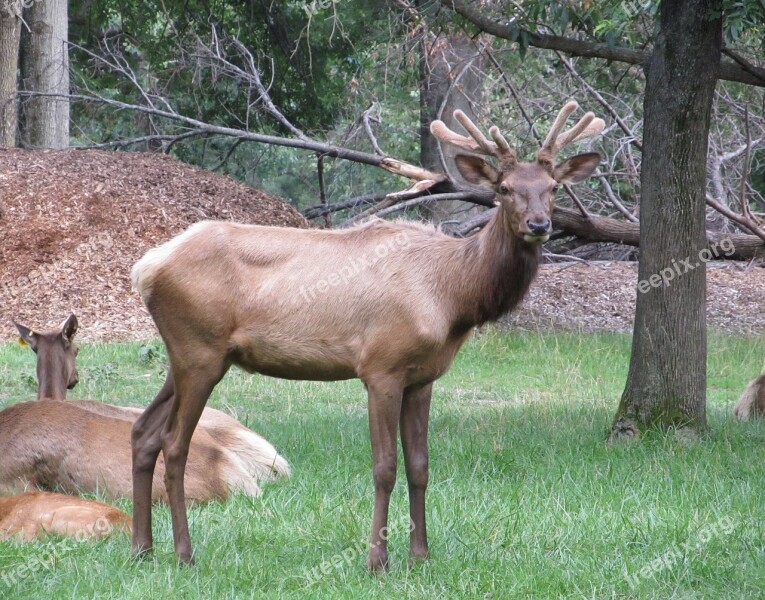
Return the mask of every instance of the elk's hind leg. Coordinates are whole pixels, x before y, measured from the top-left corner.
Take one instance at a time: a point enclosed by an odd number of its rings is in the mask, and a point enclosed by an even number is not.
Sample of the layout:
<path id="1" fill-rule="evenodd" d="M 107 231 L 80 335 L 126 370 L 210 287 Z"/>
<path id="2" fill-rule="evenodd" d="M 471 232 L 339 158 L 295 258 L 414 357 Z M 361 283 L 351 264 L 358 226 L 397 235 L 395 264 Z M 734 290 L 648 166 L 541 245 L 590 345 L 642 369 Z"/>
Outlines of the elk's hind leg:
<path id="1" fill-rule="evenodd" d="M 150 552 L 153 544 L 151 518 L 152 481 L 158 455 L 161 448 L 161 434 L 165 426 L 170 406 L 169 400 L 173 397 L 174 389 L 172 370 L 168 370 L 167 378 L 162 388 L 154 400 L 137 419 L 133 425 L 131 434 L 133 491 L 133 512 L 132 549 L 134 553 L 141 555 Z"/>
<path id="2" fill-rule="evenodd" d="M 227 370 L 229 365 L 224 363 L 216 355 L 200 353 L 208 360 L 200 360 L 194 367 L 174 365 L 175 393 L 161 438 L 161 443 L 165 464 L 165 482 L 171 514 L 176 555 L 183 563 L 192 563 L 192 550 L 186 510 L 184 483 L 185 470 L 191 438 L 210 394 Z"/>

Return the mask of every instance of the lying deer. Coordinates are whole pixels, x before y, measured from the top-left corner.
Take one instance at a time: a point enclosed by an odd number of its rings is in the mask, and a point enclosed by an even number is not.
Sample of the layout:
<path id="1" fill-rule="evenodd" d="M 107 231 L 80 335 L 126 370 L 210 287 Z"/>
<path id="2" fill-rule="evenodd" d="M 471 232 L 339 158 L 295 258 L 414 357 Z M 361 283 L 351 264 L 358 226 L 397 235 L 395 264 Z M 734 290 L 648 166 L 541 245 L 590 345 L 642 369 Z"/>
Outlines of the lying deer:
<path id="1" fill-rule="evenodd" d="M 741 421 L 747 421 L 751 418 L 756 418 L 765 415 L 765 373 L 758 378 L 750 382 L 742 395 L 734 407 L 734 414 L 735 418 Z"/>
<path id="2" fill-rule="evenodd" d="M 58 493 L 35 491 L 9 497 L 0 497 L 0 539 L 15 537 L 27 542 L 47 534 L 71 536 L 79 539 L 103 537 L 117 531 L 131 531 L 132 519 L 124 512 L 114 507 L 98 502 Z"/>
<path id="3" fill-rule="evenodd" d="M 223 222 L 202 222 L 145 255 L 132 269 L 132 280 L 156 324 L 167 349 L 172 371 L 164 387 L 133 427 L 134 553 L 144 553 L 152 549 L 151 504 L 154 466 L 160 449 L 164 456 L 176 554 L 184 562 L 193 560 L 184 497 L 184 472 L 191 438 L 210 393 L 233 364 L 251 372 L 288 379 L 329 380 L 360 378 L 367 389 L 375 498 L 367 566 L 375 571 L 384 568 L 388 559 L 386 540 L 389 500 L 396 479 L 397 433 L 400 428 L 409 492 L 411 523 L 410 556 L 415 559 L 427 556 L 425 493 L 428 480 L 428 421 L 432 384 L 448 370 L 456 354 L 475 326 L 497 319 L 520 303 L 538 269 L 541 244 L 549 238 L 554 197 L 559 184 L 580 182 L 593 172 L 601 157 L 596 153 L 581 154 L 556 165 L 553 159 L 566 144 L 600 133 L 605 123 L 588 112 L 571 130 L 560 133 L 577 104 L 572 101 L 561 110 L 534 162 L 522 162 L 495 126 L 490 130 L 491 142 L 459 110 L 454 114 L 471 136 L 455 134 L 437 120 L 430 130 L 443 141 L 499 160 L 499 168 L 474 155 L 457 155 L 456 167 L 467 181 L 493 190 L 498 210 L 486 227 L 472 238 L 454 239 L 429 226 L 378 220 L 346 230 L 306 230 L 245 225 Z M 339 275 L 350 257 L 364 259 L 365 267 L 343 281 Z M 307 287 L 322 296 L 310 303 L 300 291 Z"/>
<path id="4" fill-rule="evenodd" d="M 141 409 L 108 405 L 92 401 L 64 401 L 66 390 L 75 387 L 78 379 L 75 361 L 78 350 L 74 339 L 77 329 L 77 318 L 71 315 L 58 330 L 37 332 L 16 323 L 21 339 L 37 353 L 38 401 L 14 405 L 0 412 L 0 485 L 12 489 L 34 485 L 73 492 L 102 490 L 108 497 L 131 496 L 131 469 L 130 430 Z M 268 442 L 224 413 L 210 409 L 209 426 L 200 428 L 192 443 L 189 465 L 194 474 L 187 484 L 188 499 L 197 502 L 226 498 L 236 489 L 256 497 L 260 492 L 255 479 L 290 473 L 288 465 Z M 164 483 L 164 466 L 160 465 L 156 477 L 156 490 L 152 500 L 167 500 Z"/>

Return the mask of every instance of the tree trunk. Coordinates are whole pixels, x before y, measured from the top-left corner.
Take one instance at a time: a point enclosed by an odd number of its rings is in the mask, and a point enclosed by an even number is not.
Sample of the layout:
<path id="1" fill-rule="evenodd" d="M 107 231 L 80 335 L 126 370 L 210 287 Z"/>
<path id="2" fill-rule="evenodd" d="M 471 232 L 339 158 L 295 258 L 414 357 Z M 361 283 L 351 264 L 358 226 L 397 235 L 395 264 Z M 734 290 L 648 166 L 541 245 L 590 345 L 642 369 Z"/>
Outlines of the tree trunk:
<path id="1" fill-rule="evenodd" d="M 460 109 L 472 120 L 476 121 L 475 106 L 479 106 L 482 94 L 482 77 L 479 69 L 482 59 L 473 40 L 463 35 L 440 35 L 433 39 L 425 32 L 421 48 L 420 77 L 420 163 L 424 168 L 436 172 L 443 172 L 438 140 L 430 132 L 430 123 L 437 118 L 443 120 L 449 128 L 460 131 L 461 127 L 453 117 L 454 110 Z M 437 222 L 445 221 L 456 211 L 461 209 L 472 210 L 473 205 L 458 201 L 435 202 L 433 206 L 423 208 L 427 219 Z M 454 176 L 453 159 L 459 149 L 449 145 L 441 147 L 447 171 Z"/>
<path id="2" fill-rule="evenodd" d="M 31 30 L 22 35 L 22 90 L 50 94 L 69 94 L 68 28 L 66 0 L 41 0 L 33 3 L 24 13 L 25 20 Z M 32 148 L 66 148 L 69 144 L 69 102 L 66 98 L 43 97 L 27 97 L 23 103 L 21 124 L 23 145 Z"/>
<path id="3" fill-rule="evenodd" d="M 612 436 L 635 435 L 643 428 L 654 425 L 702 430 L 706 424 L 706 330 L 705 307 L 706 275 L 705 200 L 707 144 L 713 94 L 720 62 L 722 20 L 711 16 L 717 5 L 711 0 L 663 0 L 660 9 L 661 26 L 648 67 L 644 106 L 645 124 L 641 187 L 641 209 L 639 282 L 655 280 L 663 273 L 684 271 L 665 285 L 639 285 L 630 366 L 627 382 L 613 425 Z M 695 267 L 685 272 L 685 264 Z"/>
<path id="4" fill-rule="evenodd" d="M 19 46 L 21 27 L 21 0 L 8 0 L 0 6 L 0 147 L 15 147 L 17 124 L 17 101 L 16 96 Z"/>

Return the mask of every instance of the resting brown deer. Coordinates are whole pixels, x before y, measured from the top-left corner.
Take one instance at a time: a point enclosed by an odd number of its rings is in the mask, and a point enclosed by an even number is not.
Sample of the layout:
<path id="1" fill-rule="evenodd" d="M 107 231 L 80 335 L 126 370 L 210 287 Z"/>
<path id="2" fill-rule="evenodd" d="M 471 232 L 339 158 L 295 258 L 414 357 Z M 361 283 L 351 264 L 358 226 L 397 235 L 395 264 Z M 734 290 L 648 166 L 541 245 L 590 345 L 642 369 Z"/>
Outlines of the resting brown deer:
<path id="1" fill-rule="evenodd" d="M 32 348 L 37 357 L 38 399 L 65 399 L 67 390 L 75 387 L 80 379 L 76 366 L 78 348 L 74 338 L 78 330 L 78 320 L 72 313 L 58 329 L 50 331 L 33 331 L 29 327 L 14 322 L 19 333 L 21 343 Z M 219 410 L 205 407 L 199 424 L 216 441 L 235 454 L 250 474 L 257 479 L 270 479 L 280 476 L 289 477 L 290 470 L 287 462 L 266 439 L 241 424 L 234 418 Z M 69 400 L 72 404 L 104 416 L 127 419 L 133 423 L 145 408 L 132 406 L 117 406 L 89 400 Z"/>
<path id="2" fill-rule="evenodd" d="M 34 485 L 74 492 L 100 490 L 109 497 L 124 497 L 132 494 L 130 434 L 133 422 L 143 410 L 135 407 L 122 407 L 81 400 L 64 401 L 66 390 L 77 384 L 75 336 L 78 322 L 72 314 L 58 330 L 40 332 L 16 323 L 21 339 L 37 353 L 38 401 L 14 405 L 0 412 L 0 483 L 7 491 Z M 198 502 L 227 498 L 234 489 L 255 496 L 261 492 L 255 480 L 280 474 L 288 475 L 289 466 L 268 442 L 224 413 L 210 409 L 209 427 L 201 427 L 193 439 L 190 464 L 194 474 L 187 484 L 188 500 Z M 152 499 L 166 501 L 163 477 L 164 465 L 157 472 L 157 487 Z"/>
<path id="3" fill-rule="evenodd" d="M 114 418 L 84 409 L 68 401 L 44 399 L 15 404 L 0 411 L 0 489 L 6 494 L 33 487 L 70 493 L 93 492 L 110 499 L 129 497 L 132 493 L 130 432 L 134 421 L 123 418 Z M 255 497 L 261 493 L 256 482 L 236 457 L 213 439 L 203 429 L 192 442 L 189 457 L 190 477 L 185 481 L 189 501 L 200 503 L 227 499 L 233 491 L 238 490 Z M 152 501 L 167 501 L 163 477 L 164 464 L 158 466 Z"/>
<path id="4" fill-rule="evenodd" d="M 103 537 L 117 531 L 129 532 L 132 526 L 132 519 L 123 511 L 103 503 L 58 493 L 35 491 L 9 497 L 0 497 L 0 540 L 14 537 L 26 541 L 49 534 L 70 536 L 79 539 Z"/>
<path id="5" fill-rule="evenodd" d="M 133 431 L 134 524 L 132 549 L 139 554 L 152 548 L 151 515 L 152 472 L 160 449 L 164 456 L 176 554 L 185 563 L 193 560 L 183 492 L 184 473 L 190 440 L 211 391 L 233 364 L 251 372 L 289 379 L 332 380 L 360 378 L 367 389 L 375 498 L 367 566 L 375 570 L 384 569 L 388 558 L 386 529 L 390 496 L 396 480 L 397 434 L 400 427 L 410 501 L 410 558 L 426 557 L 425 493 L 428 480 L 428 420 L 432 383 L 447 371 L 458 350 L 476 325 L 495 320 L 519 303 L 537 272 L 541 243 L 549 238 L 554 197 L 558 184 L 578 182 L 591 175 L 601 158 L 597 153 L 581 154 L 556 165 L 553 159 L 563 146 L 601 131 L 605 123 L 588 112 L 570 131 L 560 132 L 577 105 L 571 102 L 560 112 L 534 162 L 521 162 L 495 126 L 490 130 L 491 142 L 461 112 L 454 113 L 471 137 L 458 136 L 438 120 L 430 128 L 441 140 L 499 160 L 499 169 L 476 156 L 458 155 L 455 164 L 466 181 L 493 189 L 498 210 L 486 227 L 476 236 L 458 240 L 427 226 L 380 220 L 340 231 L 304 230 L 211 222 L 200 223 L 144 256 L 132 269 L 132 278 L 158 328 L 167 349 L 173 372 L 165 387 L 136 422 Z"/>
<path id="6" fill-rule="evenodd" d="M 734 414 L 735 418 L 741 421 L 747 421 L 753 418 L 761 417 L 765 415 L 765 373 L 758 378 L 750 382 L 742 395 L 734 407 Z"/>

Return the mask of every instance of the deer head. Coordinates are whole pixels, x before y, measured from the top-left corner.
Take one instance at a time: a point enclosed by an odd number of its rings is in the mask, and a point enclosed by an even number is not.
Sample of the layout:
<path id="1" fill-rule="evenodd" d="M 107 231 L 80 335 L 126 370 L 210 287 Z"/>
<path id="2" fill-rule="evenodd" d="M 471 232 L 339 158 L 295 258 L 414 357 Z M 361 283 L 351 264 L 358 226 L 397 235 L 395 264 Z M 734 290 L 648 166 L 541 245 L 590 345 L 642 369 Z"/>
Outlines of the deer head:
<path id="1" fill-rule="evenodd" d="M 579 106 L 573 100 L 565 105 L 558 115 L 534 162 L 522 162 L 495 125 L 488 131 L 493 141 L 488 140 L 462 111 L 454 111 L 455 119 L 461 123 L 470 137 L 463 136 L 452 131 L 439 119 L 431 124 L 431 133 L 443 141 L 479 154 L 495 158 L 500 163 L 497 168 L 479 156 L 462 154 L 456 156 L 455 163 L 462 177 L 470 183 L 490 188 L 495 192 L 495 201 L 504 212 L 511 233 L 529 243 L 547 242 L 552 228 L 551 220 L 555 194 L 560 184 L 576 183 L 590 176 L 602 158 L 599 153 L 586 153 L 577 155 L 556 165 L 554 161 L 557 154 L 564 146 L 597 134 L 604 128 L 605 122 L 588 111 L 573 128 L 560 133 L 571 113 Z"/>
<path id="2" fill-rule="evenodd" d="M 75 360 L 79 350 L 73 340 L 78 328 L 78 322 L 75 315 L 71 314 L 57 330 L 38 332 L 13 321 L 19 333 L 19 341 L 22 345 L 29 346 L 37 355 L 38 399 L 44 398 L 65 399 L 67 389 L 73 389 L 79 381 Z"/>

